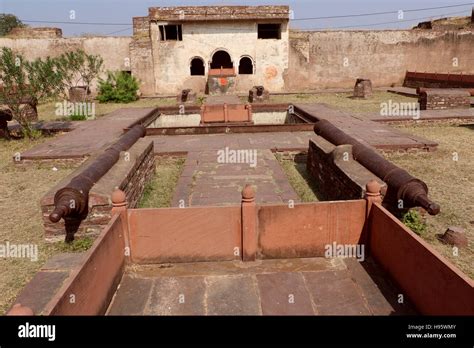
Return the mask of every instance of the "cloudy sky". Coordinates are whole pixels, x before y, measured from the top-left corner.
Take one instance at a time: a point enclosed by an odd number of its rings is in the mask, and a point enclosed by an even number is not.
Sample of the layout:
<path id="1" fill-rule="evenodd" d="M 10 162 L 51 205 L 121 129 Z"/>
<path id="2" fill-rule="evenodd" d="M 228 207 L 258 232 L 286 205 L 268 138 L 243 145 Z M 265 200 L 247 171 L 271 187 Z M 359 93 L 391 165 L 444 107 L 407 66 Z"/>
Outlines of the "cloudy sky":
<path id="1" fill-rule="evenodd" d="M 202 1 L 194 0 L 78 0 L 0 0 L 0 13 L 14 13 L 26 23 L 33 26 L 53 26 L 62 28 L 64 36 L 82 35 L 86 33 L 116 36 L 131 34 L 131 17 L 147 15 L 147 7 L 158 6 L 209 5 L 257 5 L 272 4 L 289 5 L 293 12 L 294 20 L 291 24 L 291 28 L 310 29 L 399 29 L 410 28 L 421 21 L 438 18 L 445 16 L 457 16 L 470 15 L 474 0 L 399 0 L 395 1 L 379 0 L 230 0 L 223 1 L 213 0 Z M 353 16 L 364 14 L 379 13 L 388 11 L 389 13 L 365 16 Z M 399 20 L 399 10 L 405 10 L 402 15 Z M 320 17 L 342 16 L 339 18 L 320 18 Z M 435 7 L 446 7 L 441 8 L 426 10 Z M 71 13 L 76 17 L 71 20 Z"/>

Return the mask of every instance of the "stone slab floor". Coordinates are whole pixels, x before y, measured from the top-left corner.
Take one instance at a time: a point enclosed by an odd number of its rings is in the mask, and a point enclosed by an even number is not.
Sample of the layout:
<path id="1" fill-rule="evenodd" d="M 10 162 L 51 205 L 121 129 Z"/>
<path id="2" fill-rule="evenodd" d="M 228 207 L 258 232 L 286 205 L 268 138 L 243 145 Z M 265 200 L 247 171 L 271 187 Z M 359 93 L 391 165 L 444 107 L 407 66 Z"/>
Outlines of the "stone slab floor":
<path id="1" fill-rule="evenodd" d="M 128 267 L 120 285 L 108 310 L 107 315 L 385 315 L 416 314 L 409 303 L 401 304 L 397 303 L 399 291 L 391 284 L 386 281 L 387 277 L 371 259 L 361 263 L 354 259 L 341 259 L 311 258 L 301 259 L 262 260 L 252 262 L 205 262 L 165 265 L 132 265 Z"/>

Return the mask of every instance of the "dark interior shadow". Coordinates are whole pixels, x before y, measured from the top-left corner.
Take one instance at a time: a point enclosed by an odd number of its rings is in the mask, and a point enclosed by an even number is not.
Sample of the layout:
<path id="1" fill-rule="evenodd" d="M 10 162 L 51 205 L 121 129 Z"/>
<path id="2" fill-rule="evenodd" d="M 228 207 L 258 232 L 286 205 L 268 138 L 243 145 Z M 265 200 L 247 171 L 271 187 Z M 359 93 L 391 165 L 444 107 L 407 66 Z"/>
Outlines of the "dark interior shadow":
<path id="1" fill-rule="evenodd" d="M 393 309 L 393 312 L 389 315 L 415 315 L 419 314 L 416 310 L 414 305 L 407 297 L 404 293 L 403 304 L 398 303 L 399 294 L 403 294 L 399 287 L 391 278 L 389 274 L 385 272 L 377 262 L 373 258 L 369 256 L 366 260 L 360 263 L 368 275 L 377 286 L 380 291 Z"/>
<path id="2" fill-rule="evenodd" d="M 471 130 L 474 130 L 474 124 L 462 124 L 458 126 L 461 127 L 467 128 Z"/>
<path id="3" fill-rule="evenodd" d="M 319 201 L 322 201 L 327 200 L 325 196 L 322 193 L 319 188 L 320 187 L 320 183 L 313 177 L 310 174 L 307 170 L 306 165 L 306 158 L 302 156 L 299 159 L 297 154 L 294 161 L 295 163 L 295 168 L 305 181 L 316 196 Z"/>

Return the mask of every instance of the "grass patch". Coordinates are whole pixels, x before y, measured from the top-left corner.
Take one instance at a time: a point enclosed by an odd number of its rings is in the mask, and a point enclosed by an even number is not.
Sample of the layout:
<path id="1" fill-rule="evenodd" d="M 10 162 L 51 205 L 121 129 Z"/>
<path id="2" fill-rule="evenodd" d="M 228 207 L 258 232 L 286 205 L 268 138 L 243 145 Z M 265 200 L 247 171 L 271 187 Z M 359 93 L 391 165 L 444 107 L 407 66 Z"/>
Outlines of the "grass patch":
<path id="1" fill-rule="evenodd" d="M 438 142 L 440 147 L 434 152 L 399 153 L 395 152 L 383 154 L 386 158 L 427 183 L 429 190 L 429 195 L 432 200 L 440 204 L 441 212 L 436 216 L 425 215 L 426 230 L 420 235 L 426 240 L 438 251 L 453 262 L 465 273 L 474 279 L 474 153 L 472 149 L 474 145 L 474 126 L 451 125 L 439 123 L 431 124 L 409 125 L 396 126 L 402 131 Z M 469 242 L 469 247 L 459 250 L 459 255 L 456 257 L 451 246 L 442 244 L 437 238 L 435 234 L 444 233 L 448 226 L 458 226 L 464 228 Z"/>
<path id="2" fill-rule="evenodd" d="M 73 166 L 59 166 L 57 171 L 53 170 L 54 164 L 32 164 L 27 167 L 18 166 L 13 163 L 12 158 L 16 152 L 20 153 L 51 138 L 45 137 L 34 140 L 25 139 L 10 141 L 0 140 L 0 209 L 3 213 L 2 222 L 0 230 L 0 243 L 4 244 L 8 241 L 12 244 L 34 244 L 38 246 L 38 261 L 34 262 L 29 259 L 9 258 L 0 258 L 0 295 L 0 313 L 6 312 L 18 293 L 49 258 L 56 253 L 63 252 L 60 247 L 63 243 L 47 244 L 44 240 L 44 231 L 39 203 L 42 196 L 55 184 L 74 170 Z"/>
<path id="3" fill-rule="evenodd" d="M 88 236 L 84 236 L 80 237 L 77 237 L 74 241 L 70 243 L 60 242 L 53 244 L 53 248 L 58 251 L 64 252 L 65 253 L 84 252 L 88 250 L 92 245 L 94 241 L 94 239 Z"/>
<path id="4" fill-rule="evenodd" d="M 316 180 L 310 176 L 306 169 L 306 163 L 298 162 L 283 155 L 279 153 L 274 154 L 282 167 L 287 177 L 290 184 L 302 202 L 312 202 L 322 200 L 318 192 L 318 184 Z"/>
<path id="5" fill-rule="evenodd" d="M 150 182 L 146 186 L 143 194 L 138 204 L 139 208 L 157 208 L 170 207 L 173 194 L 176 185 L 184 166 L 185 158 L 167 157 L 157 157 L 156 162 L 156 171 L 154 176 Z"/>
<path id="6" fill-rule="evenodd" d="M 393 102 L 417 102 L 416 99 L 387 92 L 379 91 L 374 91 L 373 96 L 367 99 L 356 99 L 352 98 L 353 93 L 323 93 L 307 94 L 285 95 L 271 95 L 269 102 L 272 103 L 324 103 L 339 110 L 354 113 L 380 113 L 381 109 L 381 103 L 387 103 L 390 99 Z"/>

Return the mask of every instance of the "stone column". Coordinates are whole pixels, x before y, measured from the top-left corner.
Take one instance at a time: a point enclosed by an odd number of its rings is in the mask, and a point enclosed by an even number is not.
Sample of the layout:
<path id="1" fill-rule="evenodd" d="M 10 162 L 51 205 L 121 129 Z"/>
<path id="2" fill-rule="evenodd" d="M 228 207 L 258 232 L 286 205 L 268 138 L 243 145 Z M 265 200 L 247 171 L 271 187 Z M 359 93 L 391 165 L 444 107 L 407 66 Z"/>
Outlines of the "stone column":
<path id="1" fill-rule="evenodd" d="M 246 185 L 242 192 L 242 203 L 241 207 L 242 215 L 242 255 L 243 261 L 252 261 L 256 260 L 257 248 L 258 241 L 257 236 L 257 215 L 255 199 L 255 194 L 253 189 L 251 185 Z"/>
<path id="2" fill-rule="evenodd" d="M 113 191 L 113 192 L 111 196 L 112 206 L 112 215 L 117 213 L 119 214 L 124 211 L 126 211 L 128 204 L 126 200 L 126 194 L 121 190 L 117 188 Z"/>
<path id="3" fill-rule="evenodd" d="M 369 216 L 371 208 L 374 203 L 378 203 L 380 204 L 382 203 L 381 190 L 381 185 L 375 180 L 370 180 L 366 185 L 366 189 L 365 198 L 367 202 L 367 211 L 366 209 L 367 215 L 367 219 Z"/>

